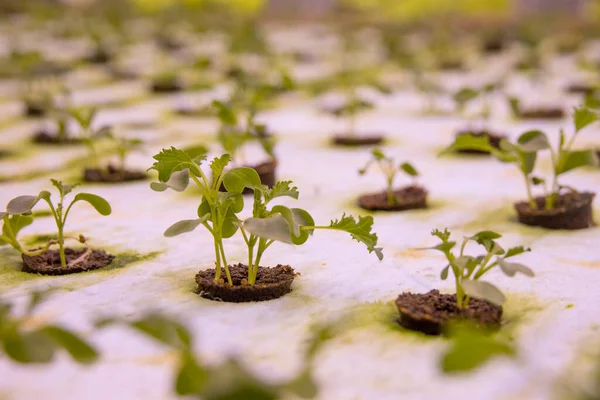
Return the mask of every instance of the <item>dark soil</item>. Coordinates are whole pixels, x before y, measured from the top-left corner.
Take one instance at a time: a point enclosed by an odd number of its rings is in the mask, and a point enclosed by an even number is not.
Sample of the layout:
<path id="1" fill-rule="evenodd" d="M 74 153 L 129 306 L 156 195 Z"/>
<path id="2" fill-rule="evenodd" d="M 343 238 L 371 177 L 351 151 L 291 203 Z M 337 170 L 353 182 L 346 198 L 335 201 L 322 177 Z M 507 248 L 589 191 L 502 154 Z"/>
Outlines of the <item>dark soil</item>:
<path id="1" fill-rule="evenodd" d="M 147 174 L 142 171 L 138 171 L 122 170 L 112 165 L 108 165 L 106 169 L 92 168 L 85 168 L 84 173 L 84 180 L 87 182 L 104 182 L 108 183 L 132 181 L 140 180 L 144 180 L 147 178 Z"/>
<path id="2" fill-rule="evenodd" d="M 56 134 L 52 134 L 45 131 L 40 131 L 34 135 L 32 139 L 34 143 L 43 144 L 62 145 L 73 144 L 77 144 L 82 142 L 79 138 L 68 137 L 67 140 L 60 140 Z"/>
<path id="3" fill-rule="evenodd" d="M 229 266 L 233 284 L 232 286 L 228 286 L 224 268 L 220 271 L 225 283 L 219 283 L 215 282 L 215 269 L 210 269 L 201 271 L 196 275 L 195 279 L 198 284 L 198 292 L 202 297 L 213 300 L 238 303 L 243 302 L 265 301 L 275 299 L 283 296 L 291 291 L 291 285 L 294 279 L 297 275 L 291 267 L 287 265 L 278 265 L 272 268 L 259 267 L 257 275 L 257 279 L 254 285 L 242 284 L 246 281 L 248 274 L 248 269 L 246 265 L 242 264 Z"/>
<path id="4" fill-rule="evenodd" d="M 358 204 L 361 208 L 372 211 L 398 211 L 414 209 L 422 209 L 427 208 L 427 199 L 428 193 L 424 188 L 412 185 L 395 191 L 394 190 L 395 202 L 392 206 L 388 204 L 386 191 L 372 194 L 366 194 L 359 197 Z"/>
<path id="5" fill-rule="evenodd" d="M 104 49 L 98 48 L 100 49 L 96 49 L 91 53 L 85 57 L 85 61 L 89 63 L 96 64 L 103 64 L 107 63 L 112 60 L 112 55 L 107 51 Z"/>
<path id="6" fill-rule="evenodd" d="M 335 135 L 332 140 L 332 144 L 339 146 L 353 147 L 377 145 L 382 143 L 385 138 L 381 135 L 362 135 L 358 136 L 352 135 Z"/>
<path id="7" fill-rule="evenodd" d="M 498 53 L 504 50 L 505 48 L 505 42 L 504 38 L 500 37 L 494 37 L 487 39 L 484 43 L 483 47 L 483 51 L 488 54 L 493 54 Z"/>
<path id="8" fill-rule="evenodd" d="M 575 83 L 568 86 L 567 85 L 566 91 L 570 93 L 581 94 L 585 95 L 590 94 L 596 91 L 597 87 L 588 84 L 582 83 Z"/>
<path id="9" fill-rule="evenodd" d="M 152 92 L 157 93 L 172 93 L 179 92 L 183 90 L 183 85 L 179 81 L 175 80 L 176 81 L 156 81 L 152 82 L 151 87 Z"/>
<path id="10" fill-rule="evenodd" d="M 458 132 L 456 136 L 466 135 L 470 135 L 476 137 L 487 137 L 491 145 L 492 146 L 499 149 L 501 140 L 506 139 L 506 135 L 498 134 L 484 130 L 475 131 L 473 130 L 464 130 Z M 457 153 L 465 154 L 482 155 L 489 155 L 489 152 L 480 150 L 458 150 Z"/>
<path id="11" fill-rule="evenodd" d="M 30 117 L 40 117 L 45 116 L 47 112 L 46 107 L 40 104 L 32 103 L 26 103 L 24 109 L 25 107 L 24 112 L 25 116 Z"/>
<path id="12" fill-rule="evenodd" d="M 89 257 L 83 262 L 63 268 L 60 262 L 60 255 L 58 250 L 50 250 L 40 255 L 32 257 L 22 254 L 23 265 L 22 270 L 24 272 L 46 275 L 63 275 L 83 272 L 103 268 L 107 266 L 114 260 L 115 256 L 109 254 L 102 250 L 93 250 Z M 67 263 L 71 262 L 81 256 L 87 249 L 74 249 L 66 248 L 65 252 Z"/>
<path id="13" fill-rule="evenodd" d="M 542 227 L 550 229 L 558 229 L 573 230 L 589 228 L 595 226 L 593 218 L 592 202 L 596 193 L 584 192 L 570 192 L 558 196 L 554 209 L 545 210 L 545 197 L 539 197 L 535 198 L 538 209 L 531 209 L 528 201 L 519 202 L 514 204 L 518 217 L 519 222 L 526 225 Z"/>
<path id="14" fill-rule="evenodd" d="M 558 107 L 549 107 L 547 108 L 533 108 L 529 109 L 521 110 L 518 116 L 523 119 L 562 119 L 565 115 L 564 110 Z"/>
<path id="15" fill-rule="evenodd" d="M 468 308 L 461 310 L 456 306 L 456 294 L 442 294 L 436 289 L 424 294 L 403 293 L 396 299 L 395 303 L 400 314 L 399 323 L 404 328 L 424 333 L 428 335 L 440 335 L 447 323 L 462 320 L 467 320 L 474 323 L 478 326 L 496 329 L 500 327 L 502 316 L 502 307 L 480 299 L 470 298 Z"/>

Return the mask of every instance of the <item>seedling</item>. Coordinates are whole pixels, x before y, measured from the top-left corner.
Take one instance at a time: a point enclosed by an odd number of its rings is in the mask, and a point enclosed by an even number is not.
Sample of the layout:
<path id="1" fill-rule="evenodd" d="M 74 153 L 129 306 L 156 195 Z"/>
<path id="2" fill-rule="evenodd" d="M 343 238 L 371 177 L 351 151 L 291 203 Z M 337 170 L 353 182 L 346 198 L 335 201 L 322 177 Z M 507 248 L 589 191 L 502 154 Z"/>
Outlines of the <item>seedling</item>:
<path id="1" fill-rule="evenodd" d="M 53 361 L 56 353 L 61 349 L 67 351 L 74 361 L 83 364 L 92 364 L 98 359 L 99 355 L 96 349 L 77 334 L 65 328 L 55 324 L 41 324 L 32 314 L 47 295 L 41 292 L 32 292 L 23 315 L 15 315 L 12 305 L 0 299 L 0 343 L 5 355 L 10 359 L 20 364 L 47 364 Z"/>
<path id="2" fill-rule="evenodd" d="M 232 161 L 235 165 L 240 165 L 244 163 L 242 151 L 245 144 L 255 140 L 259 142 L 265 152 L 271 159 L 275 160 L 274 148 L 276 140 L 272 135 L 268 134 L 266 125 L 256 123 L 257 106 L 260 95 L 257 93 L 248 111 L 244 124 L 240 123 L 241 117 L 231 105 L 218 101 L 213 101 L 212 105 L 217 110 L 217 114 L 221 124 L 218 135 L 218 139 L 224 151 L 231 155 Z"/>
<path id="3" fill-rule="evenodd" d="M 119 161 L 118 166 L 118 170 L 123 174 L 126 170 L 126 159 L 130 152 L 140 147 L 143 142 L 139 139 L 130 139 L 122 137 L 118 137 L 112 133 L 108 133 L 108 137 L 113 140 L 115 146 L 115 150 L 117 154 Z"/>
<path id="4" fill-rule="evenodd" d="M 432 235 L 440 239 L 442 243 L 429 249 L 441 251 L 446 257 L 448 264 L 441 272 L 441 279 L 446 280 L 451 270 L 455 278 L 457 307 L 461 309 L 468 309 L 470 297 L 481 299 L 497 305 L 502 305 L 505 301 L 505 296 L 495 285 L 479 279 L 495 267 L 499 267 L 506 276 L 513 277 L 517 272 L 530 277 L 534 276 L 533 271 L 525 265 L 506 261 L 510 258 L 531 250 L 522 246 L 513 247 L 505 250 L 495 241 L 503 236 L 493 231 L 482 231 L 470 237 L 464 237 L 458 255 L 452 252 L 457 243 L 450 240 L 450 233 L 447 228 L 443 232 L 437 229 L 432 231 Z M 485 255 L 473 256 L 465 254 L 466 245 L 470 242 L 474 242 L 482 246 L 485 250 Z"/>
<path id="5" fill-rule="evenodd" d="M 79 126 L 81 136 L 83 143 L 87 146 L 89 154 L 89 162 L 91 166 L 97 166 L 98 162 L 97 149 L 97 141 L 100 139 L 109 135 L 111 128 L 107 126 L 104 126 L 98 129 L 92 127 L 97 112 L 97 108 L 72 108 L 68 110 L 70 114 L 75 120 Z"/>
<path id="6" fill-rule="evenodd" d="M 477 98 L 482 98 L 483 104 L 479 113 L 474 115 L 473 117 L 481 120 L 485 123 L 488 121 L 491 115 L 491 95 L 497 91 L 502 86 L 502 81 L 497 83 L 490 83 L 485 85 L 480 88 L 475 88 L 465 87 L 454 93 L 453 98 L 456 104 L 457 110 L 459 113 L 463 114 L 468 103 Z"/>
<path id="7" fill-rule="evenodd" d="M 410 164 L 406 162 L 402 163 L 397 166 L 394 159 L 385 155 L 380 149 L 373 149 L 371 153 L 371 158 L 363 168 L 359 170 L 359 174 L 362 175 L 366 174 L 369 168 L 374 164 L 376 164 L 380 171 L 386 178 L 387 203 L 391 206 L 395 205 L 396 199 L 394 192 L 393 184 L 398 172 L 402 171 L 415 180 L 419 175 L 417 170 Z"/>
<path id="8" fill-rule="evenodd" d="M 499 149 L 494 148 L 487 137 L 475 137 L 468 135 L 459 136 L 443 153 L 461 150 L 480 150 L 489 152 L 502 162 L 513 163 L 518 167 L 524 179 L 529 203 L 532 209 L 537 209 L 538 206 L 532 193 L 532 186 L 540 185 L 544 187 L 545 209 L 551 210 L 554 206 L 561 190 L 570 188 L 559 183 L 559 177 L 569 171 L 588 165 L 598 165 L 597 154 L 592 150 L 572 150 L 575 140 L 583 129 L 600 120 L 600 114 L 585 107 L 574 108 L 573 116 L 574 132 L 569 139 L 561 129 L 557 147 L 553 150 L 545 133 L 538 130 L 530 131 L 523 133 L 514 144 L 505 139 L 501 140 Z M 550 150 L 553 174 L 550 187 L 546 187 L 547 180 L 533 175 L 538 153 L 544 150 Z"/>
<path id="9" fill-rule="evenodd" d="M 379 248 L 375 248 L 378 236 L 370 231 L 373 223 L 372 217 L 360 217 L 358 223 L 352 216 L 344 216 L 338 221 L 332 221 L 329 226 L 315 226 L 313 219 L 307 211 L 300 209 L 292 209 L 282 206 L 267 207 L 268 203 L 275 198 L 284 196 L 297 198 L 299 191 L 288 182 L 279 182 L 271 190 L 261 185 L 259 176 L 254 169 L 243 167 L 224 171 L 231 158 L 228 153 L 216 158 L 211 163 L 212 183 L 200 167 L 204 156 L 193 158 L 183 151 L 172 147 L 154 156 L 155 162 L 151 168 L 158 171 L 160 182 L 151 184 L 151 188 L 156 191 L 163 191 L 169 188 L 178 191 L 186 190 L 190 177 L 199 188 L 203 198 L 198 209 L 198 219 L 179 221 L 165 231 L 165 236 L 170 237 L 192 231 L 201 224 L 213 235 L 216 263 L 215 282 L 221 282 L 221 268 L 223 268 L 229 285 L 233 285 L 226 259 L 223 239 L 230 238 L 240 229 L 248 248 L 248 284 L 254 284 L 260 260 L 264 252 L 273 242 L 278 241 L 299 245 L 305 243 L 315 229 L 329 229 L 346 231 L 355 239 L 365 244 L 370 252 L 375 252 L 380 259 L 384 256 Z M 244 208 L 242 193 L 245 188 L 254 189 L 253 217 L 243 221 L 237 216 Z M 227 192 L 219 192 L 222 183 Z"/>
<path id="10" fill-rule="evenodd" d="M 106 216 L 111 213 L 111 208 L 108 202 L 99 196 L 88 193 L 78 193 L 68 205 L 65 202 L 65 197 L 78 185 L 65 185 L 59 181 L 51 179 L 52 183 L 59 192 L 59 200 L 55 207 L 52 201 L 50 192 L 42 191 L 36 196 L 27 195 L 16 197 L 8 203 L 6 211 L 0 214 L 3 221 L 2 235 L 0 237 L 0 245 L 8 244 L 21 253 L 30 256 L 35 256 L 45 253 L 52 245 L 58 245 L 59 249 L 61 264 L 63 268 L 67 267 L 64 242 L 68 238 L 83 244 L 87 243 L 85 238 L 82 234 L 77 237 L 65 236 L 64 230 L 69 213 L 74 204 L 80 201 L 84 201 L 92 205 L 101 215 Z M 57 239 L 48 240 L 40 249 L 30 251 L 23 248 L 19 242 L 17 236 L 21 229 L 33 223 L 32 210 L 41 199 L 48 204 L 57 227 Z M 72 261 L 71 264 L 76 264 L 88 257 L 91 251 L 89 249 L 79 259 Z"/>

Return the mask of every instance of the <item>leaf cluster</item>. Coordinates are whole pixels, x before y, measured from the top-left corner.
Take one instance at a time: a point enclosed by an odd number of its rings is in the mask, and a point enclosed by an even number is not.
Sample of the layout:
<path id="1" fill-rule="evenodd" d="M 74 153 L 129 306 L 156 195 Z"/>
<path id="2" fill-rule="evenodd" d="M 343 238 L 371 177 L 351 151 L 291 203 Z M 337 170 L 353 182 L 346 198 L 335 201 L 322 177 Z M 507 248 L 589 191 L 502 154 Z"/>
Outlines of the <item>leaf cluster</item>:
<path id="1" fill-rule="evenodd" d="M 508 259 L 531 250 L 522 246 L 513 247 L 505 250 L 498 244 L 497 239 L 502 237 L 499 233 L 491 231 L 481 231 L 470 237 L 464 237 L 458 255 L 452 251 L 458 243 L 450 240 L 450 233 L 447 228 L 443 231 L 437 230 L 432 231 L 432 235 L 438 238 L 442 242 L 436 246 L 429 248 L 442 252 L 445 256 L 448 263 L 441 271 L 441 280 L 447 280 L 450 270 L 455 277 L 457 300 L 457 305 L 461 308 L 468 307 L 469 297 L 473 297 L 485 300 L 501 306 L 505 301 L 505 296 L 495 285 L 479 279 L 497 266 L 506 276 L 513 277 L 517 272 L 533 278 L 534 274 L 530 268 L 522 264 L 506 261 Z M 482 255 L 474 256 L 465 254 L 466 245 L 470 242 L 474 242 L 482 246 L 486 252 Z"/>

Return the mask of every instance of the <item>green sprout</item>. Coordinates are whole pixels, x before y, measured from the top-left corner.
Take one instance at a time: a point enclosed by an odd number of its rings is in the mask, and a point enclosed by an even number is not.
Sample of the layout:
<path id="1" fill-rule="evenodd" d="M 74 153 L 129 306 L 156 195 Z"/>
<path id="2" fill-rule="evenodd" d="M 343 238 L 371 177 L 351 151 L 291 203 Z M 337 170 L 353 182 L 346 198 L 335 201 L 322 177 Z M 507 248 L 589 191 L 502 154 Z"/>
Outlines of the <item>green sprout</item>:
<path id="1" fill-rule="evenodd" d="M 574 108 L 573 116 L 574 132 L 569 139 L 561 129 L 557 148 L 553 149 L 545 133 L 538 130 L 527 131 L 520 136 L 514 144 L 505 139 L 501 140 L 499 149 L 492 146 L 487 137 L 476 137 L 469 135 L 461 135 L 441 154 L 462 150 L 477 150 L 486 151 L 490 153 L 502 162 L 516 164 L 522 174 L 525 182 L 529 204 L 532 209 L 537 209 L 538 205 L 532 193 L 532 186 L 544 185 L 544 207 L 548 210 L 553 209 L 561 190 L 569 187 L 559 184 L 559 177 L 571 170 L 585 166 L 594 166 L 599 164 L 595 150 L 572 150 L 575 140 L 583 129 L 600 120 L 600 114 L 585 107 Z M 550 150 L 553 175 L 551 181 L 550 188 L 546 187 L 546 180 L 532 175 L 537 159 L 537 153 L 544 150 Z"/>
<path id="2" fill-rule="evenodd" d="M 38 292 L 31 292 L 24 314 L 15 316 L 12 305 L 0 299 L 0 343 L 4 353 L 8 358 L 20 364 L 47 364 L 53 361 L 57 352 L 62 349 L 68 353 L 74 361 L 83 364 L 92 364 L 98 359 L 99 355 L 96 349 L 77 334 L 57 324 L 40 324 L 32 314 L 48 293 Z"/>
<path id="3" fill-rule="evenodd" d="M 506 276 L 513 277 L 517 272 L 530 277 L 534 276 L 533 271 L 525 265 L 506 261 L 508 259 L 531 250 L 522 246 L 512 247 L 505 251 L 495 240 L 503 237 L 498 233 L 491 231 L 482 231 L 470 237 L 464 237 L 458 255 L 452 252 L 457 243 L 449 240 L 451 234 L 446 228 L 443 232 L 437 229 L 432 231 L 432 235 L 440 239 L 442 243 L 429 249 L 437 250 L 443 253 L 449 264 L 441 271 L 441 279 L 446 280 L 451 269 L 455 280 L 457 306 L 461 309 L 467 309 L 471 297 L 485 300 L 497 305 L 502 305 L 505 301 L 505 296 L 495 285 L 479 279 L 495 267 L 499 267 Z M 466 245 L 470 242 L 474 242 L 482 246 L 485 250 L 485 255 L 473 256 L 465 254 Z"/>
<path id="4" fill-rule="evenodd" d="M 108 137 L 112 139 L 115 145 L 115 150 L 119 160 L 118 167 L 120 173 L 124 174 L 126 170 L 126 160 L 128 155 L 134 150 L 140 147 L 144 143 L 139 139 L 131 139 L 122 137 L 118 137 L 112 133 L 108 133 Z"/>
<path id="5" fill-rule="evenodd" d="M 398 172 L 402 171 L 414 179 L 418 178 L 419 173 L 411 164 L 406 162 L 396 165 L 394 159 L 385 155 L 380 149 L 373 149 L 371 152 L 371 158 L 363 168 L 359 170 L 359 174 L 362 175 L 366 174 L 371 165 L 376 164 L 381 172 L 386 176 L 386 183 L 387 203 L 391 206 L 395 205 L 396 199 L 394 192 L 393 184 Z"/>
<path id="6" fill-rule="evenodd" d="M 457 112 L 463 114 L 467 104 L 479 97 L 483 99 L 483 105 L 481 111 L 473 117 L 483 120 L 485 122 L 487 122 L 491 115 L 491 95 L 497 91 L 501 86 L 503 82 L 498 82 L 496 83 L 489 83 L 484 85 L 480 88 L 465 87 L 453 94 L 453 99 L 456 104 Z"/>
<path id="7" fill-rule="evenodd" d="M 156 191 L 164 191 L 170 188 L 177 191 L 183 191 L 187 188 L 190 178 L 199 188 L 202 196 L 197 219 L 179 221 L 167 229 L 164 234 L 167 238 L 192 231 L 200 225 L 204 226 L 213 237 L 216 263 L 215 282 L 225 282 L 221 277 L 221 268 L 225 271 L 228 285 L 233 284 L 227 262 L 223 240 L 232 237 L 239 229 L 248 248 L 248 284 L 254 284 L 260 261 L 265 251 L 276 241 L 300 245 L 306 242 L 315 229 L 326 229 L 346 231 L 356 240 L 365 244 L 370 252 L 375 252 L 380 260 L 383 256 L 380 248 L 375 248 L 377 241 L 377 235 L 371 232 L 373 221 L 372 217 L 360 217 L 357 222 L 352 216 L 344 216 L 338 221 L 332 221 L 329 226 L 315 226 L 312 216 L 305 210 L 278 205 L 268 209 L 268 202 L 279 197 L 298 197 L 297 189 L 291 186 L 291 182 L 279 182 L 271 189 L 261 185 L 259 177 L 255 169 L 244 167 L 225 170 L 232 157 L 228 153 L 214 159 L 210 164 L 212 182 L 200 167 L 205 156 L 192 157 L 184 151 L 171 147 L 154 156 L 155 162 L 151 168 L 159 172 L 159 182 L 152 183 L 151 188 Z M 253 216 L 245 221 L 237 217 L 244 207 L 243 191 L 247 188 L 254 190 Z M 222 184 L 228 192 L 219 192 Z"/>
<path id="8" fill-rule="evenodd" d="M 194 352 L 194 333 L 182 323 L 168 316 L 156 313 L 150 313 L 132 321 L 123 321 L 111 317 L 98 320 L 95 325 L 101 328 L 116 324 L 125 324 L 139 333 L 175 351 L 177 355 L 177 363 L 173 388 L 177 395 L 206 400 L 240 400 L 244 399 L 271 400 L 287 398 L 291 395 L 295 398 L 314 398 L 318 393 L 318 387 L 313 375 L 315 357 L 323 347 L 334 335 L 332 325 L 320 325 L 311 329 L 311 334 L 304 347 L 302 366 L 296 376 L 281 383 L 267 382 L 246 369 L 238 359 L 230 358 L 217 365 L 204 362 Z"/>
<path id="9" fill-rule="evenodd" d="M 84 108 L 73 108 L 69 109 L 69 113 L 75 120 L 79 126 L 83 142 L 88 149 L 89 155 L 89 163 L 93 166 L 97 166 L 98 161 L 97 148 L 96 148 L 98 140 L 109 135 L 111 128 L 107 126 L 104 126 L 98 129 L 94 129 L 92 126 L 97 112 L 97 108 L 82 107 Z"/>
<path id="10" fill-rule="evenodd" d="M 242 150 L 244 145 L 252 141 L 258 141 L 267 155 L 273 160 L 275 159 L 274 148 L 276 140 L 273 136 L 268 133 L 266 125 L 257 123 L 255 119 L 257 112 L 257 105 L 261 100 L 260 92 L 256 92 L 256 94 L 253 98 L 244 123 L 240 123 L 241 117 L 231 105 L 215 100 L 212 104 L 217 111 L 217 115 L 221 123 L 221 126 L 218 133 L 218 139 L 224 151 L 230 155 L 234 164 L 238 165 L 243 163 L 243 159 Z"/>
<path id="11" fill-rule="evenodd" d="M 82 201 L 89 203 L 99 213 L 104 216 L 111 215 L 111 208 L 108 202 L 100 196 L 88 193 L 78 193 L 69 204 L 65 204 L 65 197 L 78 185 L 65 185 L 59 181 L 51 179 L 52 183 L 59 192 L 59 200 L 55 207 L 51 199 L 51 192 L 43 191 L 36 196 L 26 195 L 16 197 L 9 202 L 5 212 L 0 212 L 0 216 L 3 222 L 2 235 L 0 235 L 0 245 L 7 244 L 24 255 L 33 256 L 45 253 L 52 245 L 58 245 L 62 268 L 67 267 L 64 242 L 67 237 L 83 244 L 87 243 L 83 234 L 78 237 L 65 236 L 64 231 L 68 215 L 75 203 Z M 40 249 L 30 251 L 23 248 L 18 239 L 18 233 L 25 227 L 33 223 L 32 210 L 41 199 L 48 204 L 57 227 L 57 239 L 51 239 Z M 80 262 L 89 256 L 89 252 L 85 252 L 78 260 L 71 261 L 72 265 Z"/>

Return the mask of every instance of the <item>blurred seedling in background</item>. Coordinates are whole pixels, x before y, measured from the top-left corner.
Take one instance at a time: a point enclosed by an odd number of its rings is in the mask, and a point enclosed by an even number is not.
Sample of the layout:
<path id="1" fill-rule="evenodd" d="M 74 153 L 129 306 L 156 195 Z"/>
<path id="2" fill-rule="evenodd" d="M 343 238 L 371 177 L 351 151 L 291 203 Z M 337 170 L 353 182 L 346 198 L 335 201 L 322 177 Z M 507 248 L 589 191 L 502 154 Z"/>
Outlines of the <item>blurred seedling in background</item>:
<path id="1" fill-rule="evenodd" d="M 386 177 L 386 183 L 387 203 L 391 206 L 395 205 L 396 201 L 393 184 L 398 172 L 403 172 L 409 176 L 415 181 L 418 176 L 418 172 L 411 164 L 406 162 L 396 165 L 395 160 L 392 158 L 387 156 L 379 149 L 373 149 L 371 152 L 371 159 L 367 162 L 365 166 L 358 171 L 360 175 L 365 175 L 371 167 L 373 165 L 377 165 L 379 171 Z"/>
<path id="2" fill-rule="evenodd" d="M 457 112 L 464 115 L 466 107 L 475 99 L 480 98 L 482 102 L 481 110 L 469 118 L 469 124 L 472 124 L 474 120 L 480 120 L 483 125 L 487 125 L 491 116 L 491 96 L 495 93 L 502 87 L 503 83 L 502 81 L 499 82 L 486 84 L 479 88 L 465 87 L 454 93 L 453 98 L 457 108 Z"/>
<path id="3" fill-rule="evenodd" d="M 93 107 L 84 107 L 80 108 L 70 108 L 69 113 L 77 123 L 79 128 L 81 141 L 86 145 L 89 153 L 88 162 L 91 167 L 97 167 L 98 161 L 97 143 L 100 139 L 108 137 L 111 131 L 111 127 L 105 126 L 98 128 L 93 127 L 95 118 L 97 114 L 97 109 Z"/>
<path id="4" fill-rule="evenodd" d="M 432 231 L 432 235 L 440 239 L 440 244 L 429 249 L 441 251 L 446 257 L 448 264 L 441 272 L 441 279 L 446 280 L 451 270 L 455 281 L 457 307 L 461 309 L 467 309 L 471 297 L 488 301 L 493 304 L 501 306 L 506 300 L 505 295 L 495 286 L 489 282 L 480 280 L 483 276 L 495 267 L 499 268 L 506 276 L 513 277 L 517 272 L 530 277 L 534 276 L 533 270 L 523 264 L 508 262 L 507 259 L 530 251 L 530 249 L 520 246 L 514 247 L 504 250 L 496 241 L 501 235 L 492 231 L 482 231 L 470 237 L 464 237 L 458 255 L 451 251 L 458 244 L 450 239 L 451 234 L 447 228 L 443 231 L 437 230 Z M 474 242 L 482 246 L 485 250 L 484 255 L 472 256 L 465 254 L 466 247 L 469 242 Z"/>
<path id="5" fill-rule="evenodd" d="M 71 239 L 87 246 L 85 237 L 81 234 L 77 237 L 65 236 L 64 229 L 70 212 L 75 203 L 82 201 L 89 203 L 101 215 L 106 216 L 111 213 L 111 208 L 108 202 L 100 196 L 88 193 L 78 193 L 69 204 L 65 203 L 65 197 L 78 185 L 65 185 L 59 181 L 51 179 L 52 183 L 59 192 L 59 201 L 54 205 L 51 199 L 51 192 L 43 191 L 36 196 L 27 195 L 16 197 L 8 203 L 5 212 L 0 212 L 3 223 L 2 235 L 0 237 L 0 245 L 7 244 L 24 255 L 31 256 L 36 256 L 47 252 L 51 246 L 58 246 L 62 268 L 68 267 L 65 255 L 65 239 Z M 32 209 L 42 200 L 48 204 L 57 228 L 57 238 L 47 241 L 45 245 L 38 249 L 32 250 L 24 249 L 18 240 L 18 233 L 25 227 L 33 223 Z M 78 259 L 71 261 L 69 266 L 84 262 L 91 253 L 89 248 Z"/>
<path id="6" fill-rule="evenodd" d="M 54 361 L 56 353 L 65 350 L 75 362 L 82 364 L 91 364 L 97 361 L 99 354 L 97 350 L 80 336 L 74 332 L 57 324 L 47 323 L 36 317 L 34 313 L 39 305 L 46 297 L 48 293 L 34 292 L 29 295 L 29 300 L 23 312 L 17 315 L 13 306 L 3 300 L 0 300 L 0 342 L 3 354 L 12 361 L 21 364 L 48 364 Z"/>

